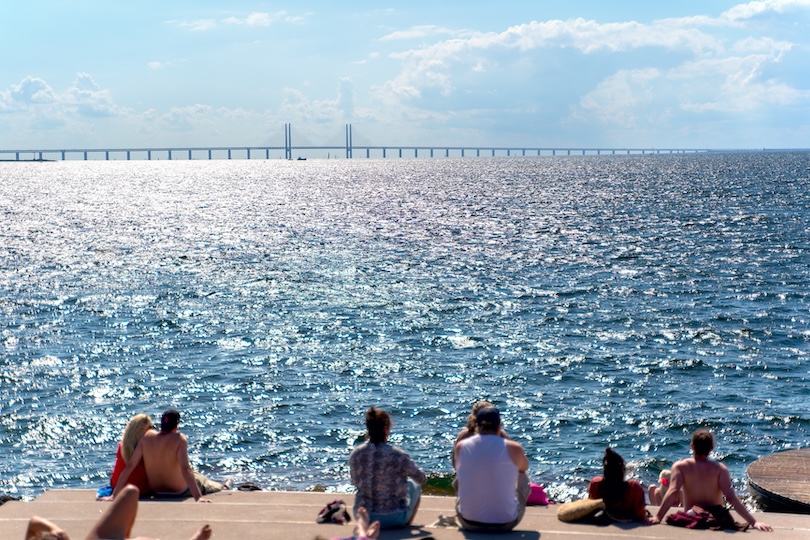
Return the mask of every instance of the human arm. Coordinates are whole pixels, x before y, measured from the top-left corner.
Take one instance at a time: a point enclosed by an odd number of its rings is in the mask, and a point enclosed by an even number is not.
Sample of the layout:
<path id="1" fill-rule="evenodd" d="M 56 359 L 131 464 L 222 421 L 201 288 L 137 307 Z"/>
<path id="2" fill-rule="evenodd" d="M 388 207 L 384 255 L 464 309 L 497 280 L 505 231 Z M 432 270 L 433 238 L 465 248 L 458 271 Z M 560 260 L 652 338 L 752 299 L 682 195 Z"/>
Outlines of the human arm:
<path id="1" fill-rule="evenodd" d="M 602 498 L 601 491 L 601 483 L 603 480 L 601 476 L 596 476 L 589 482 L 588 489 L 588 499 L 598 499 Z"/>
<path id="2" fill-rule="evenodd" d="M 719 481 L 720 488 L 725 498 L 743 519 L 745 519 L 750 526 L 758 530 L 765 531 L 773 531 L 772 527 L 768 524 L 757 521 L 744 505 L 739 499 L 734 491 L 731 481 L 731 477 L 727 468 L 724 465 L 720 470 Z"/>
<path id="3" fill-rule="evenodd" d="M 411 457 L 407 454 L 405 454 L 406 457 L 404 470 L 406 475 L 421 485 L 425 484 L 427 480 L 427 476 L 422 469 L 418 467 Z"/>
<path id="4" fill-rule="evenodd" d="M 29 521 L 25 536 L 25 540 L 69 540 L 67 533 L 54 524 L 44 519 L 34 515 Z"/>
<path id="5" fill-rule="evenodd" d="M 682 474 L 678 462 L 672 468 L 669 488 L 661 503 L 657 514 L 650 519 L 650 523 L 655 524 L 660 523 L 665 517 L 668 510 L 677 503 L 678 495 L 681 490 L 683 482 Z"/>
<path id="6" fill-rule="evenodd" d="M 452 463 L 453 467 L 457 470 L 457 462 L 460 451 L 460 445 L 458 440 L 454 446 L 453 452 Z"/>
<path id="7" fill-rule="evenodd" d="M 210 502 L 209 500 L 203 499 L 195 479 L 193 470 L 190 464 L 187 451 L 187 440 L 185 436 L 181 436 L 177 449 L 177 459 L 182 474 L 190 491 L 196 502 Z"/>
<path id="8" fill-rule="evenodd" d="M 507 439 L 506 442 L 507 450 L 512 461 L 520 473 L 524 473 L 528 471 L 529 465 L 528 459 L 522 446 L 517 442 Z"/>
<path id="9" fill-rule="evenodd" d="M 141 462 L 143 456 L 143 452 L 141 444 L 138 444 L 129 460 L 120 475 L 113 492 L 111 499 L 115 498 L 127 484 L 127 481 L 137 465 Z"/>

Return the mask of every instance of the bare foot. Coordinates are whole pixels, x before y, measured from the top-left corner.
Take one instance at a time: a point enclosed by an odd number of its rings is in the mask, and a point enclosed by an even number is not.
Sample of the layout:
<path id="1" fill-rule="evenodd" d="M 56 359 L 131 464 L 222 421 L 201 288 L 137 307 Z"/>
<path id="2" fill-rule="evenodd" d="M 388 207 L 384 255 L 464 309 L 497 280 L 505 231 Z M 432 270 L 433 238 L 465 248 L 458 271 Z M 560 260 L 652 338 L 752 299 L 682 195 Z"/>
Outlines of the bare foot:
<path id="1" fill-rule="evenodd" d="M 366 531 L 370 524 L 370 520 L 369 515 L 365 507 L 361 507 L 358 508 L 356 516 L 358 532 L 358 534 L 362 535 L 366 534 Z"/>
<path id="2" fill-rule="evenodd" d="M 69 537 L 66 532 L 54 524 L 44 519 L 34 515 L 29 522 L 27 531 L 25 536 L 26 540 L 69 540 Z"/>
<path id="3" fill-rule="evenodd" d="M 192 536 L 190 540 L 208 540 L 212 535 L 212 531 L 211 527 L 207 524 L 200 528 L 194 536 Z"/>
<path id="4" fill-rule="evenodd" d="M 374 539 L 378 538 L 380 531 L 380 521 L 375 521 L 367 528 L 367 537 Z"/>

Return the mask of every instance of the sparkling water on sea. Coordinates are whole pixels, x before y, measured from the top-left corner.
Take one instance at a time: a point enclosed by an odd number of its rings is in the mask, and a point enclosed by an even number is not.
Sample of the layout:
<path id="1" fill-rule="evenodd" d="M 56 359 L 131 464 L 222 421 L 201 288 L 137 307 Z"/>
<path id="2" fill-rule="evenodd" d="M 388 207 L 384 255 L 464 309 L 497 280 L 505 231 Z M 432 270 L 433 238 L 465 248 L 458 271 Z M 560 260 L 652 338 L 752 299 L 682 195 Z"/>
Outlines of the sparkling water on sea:
<path id="1" fill-rule="evenodd" d="M 738 491 L 744 492 L 745 467 L 761 455 L 810 444 L 810 296 L 810 153 L 741 153 L 731 154 L 369 160 L 4 163 L 0 173 L 0 492 L 32 497 L 51 487 L 97 488 L 107 483 L 118 439 L 128 418 L 141 411 L 156 417 L 168 406 L 181 410 L 194 466 L 211 477 L 254 482 L 268 489 L 349 489 L 347 454 L 363 437 L 362 412 L 372 403 L 393 412 L 393 439 L 433 476 L 451 473 L 451 445 L 474 401 L 487 397 L 502 410 L 507 431 L 527 449 L 533 478 L 562 500 L 579 496 L 592 475 L 599 473 L 604 446 L 611 445 L 629 461 L 631 475 L 648 484 L 674 460 L 687 455 L 690 431 L 704 425 L 718 436 L 717 457 L 730 467 Z"/>

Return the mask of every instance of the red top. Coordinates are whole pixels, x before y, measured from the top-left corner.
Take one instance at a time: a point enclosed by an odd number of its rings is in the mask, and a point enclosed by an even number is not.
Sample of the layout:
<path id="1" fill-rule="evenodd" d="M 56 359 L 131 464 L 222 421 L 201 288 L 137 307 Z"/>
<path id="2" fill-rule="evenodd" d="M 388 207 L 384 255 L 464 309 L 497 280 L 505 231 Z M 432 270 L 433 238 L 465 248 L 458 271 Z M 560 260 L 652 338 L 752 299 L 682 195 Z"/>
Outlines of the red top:
<path id="1" fill-rule="evenodd" d="M 605 507 L 607 512 L 617 519 L 632 519 L 638 521 L 642 521 L 646 519 L 646 505 L 644 489 L 640 483 L 636 480 L 630 478 L 623 500 Z M 600 476 L 595 476 L 588 486 L 589 499 L 603 498 L 600 492 L 601 483 L 604 479 Z"/>
<path id="2" fill-rule="evenodd" d="M 131 473 L 127 483 L 134 485 L 138 488 L 141 495 L 148 493 L 150 490 L 149 484 L 144 465 L 143 460 L 141 460 Z M 122 455 L 121 444 L 119 443 L 116 453 L 116 459 L 110 481 L 111 486 L 115 488 L 118 482 L 120 476 L 126 466 L 125 462 Z"/>

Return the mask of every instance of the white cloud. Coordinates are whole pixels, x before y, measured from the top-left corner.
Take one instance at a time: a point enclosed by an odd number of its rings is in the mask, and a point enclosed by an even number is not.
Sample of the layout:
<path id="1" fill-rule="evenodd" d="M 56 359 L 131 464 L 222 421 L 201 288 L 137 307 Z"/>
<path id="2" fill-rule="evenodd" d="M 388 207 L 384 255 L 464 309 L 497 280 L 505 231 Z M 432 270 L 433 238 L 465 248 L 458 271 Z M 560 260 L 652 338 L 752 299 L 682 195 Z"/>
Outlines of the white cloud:
<path id="1" fill-rule="evenodd" d="M 108 90 L 101 89 L 91 76 L 85 73 L 78 73 L 76 79 L 72 87 L 68 88 L 67 92 L 63 95 L 63 100 L 66 105 L 73 107 L 76 112 L 83 116 L 99 117 L 100 116 L 115 116 L 127 113 L 125 110 L 115 104 L 113 99 Z"/>
<path id="2" fill-rule="evenodd" d="M 639 123 L 638 111 L 646 109 L 659 96 L 661 72 L 656 69 L 648 68 L 639 70 L 621 70 L 598 84 L 594 90 L 583 97 L 580 101 L 580 107 L 587 112 L 587 117 L 595 117 L 601 122 L 624 127 L 636 127 Z"/>
<path id="3" fill-rule="evenodd" d="M 176 131 L 190 131 L 198 128 L 200 124 L 210 119 L 212 109 L 209 105 L 195 104 L 184 107 L 173 107 L 169 111 L 158 118 L 159 123 L 161 128 Z"/>
<path id="4" fill-rule="evenodd" d="M 721 15 L 722 18 L 731 21 L 739 21 L 751 19 L 769 13 L 782 14 L 797 9 L 810 9 L 810 0 L 763 0 L 761 1 L 754 1 L 732 7 Z"/>
<path id="5" fill-rule="evenodd" d="M 453 30 L 448 28 L 431 25 L 416 26 L 406 30 L 396 31 L 388 34 L 380 38 L 380 41 L 410 40 L 443 35 L 456 36 L 467 32 L 461 32 L 457 30 Z"/>
<path id="6" fill-rule="evenodd" d="M 794 44 L 790 42 L 772 39 L 767 37 L 763 38 L 746 37 L 733 44 L 733 52 L 746 53 L 763 53 L 771 56 L 773 60 L 778 62 L 784 54 L 794 48 Z"/>
<path id="7" fill-rule="evenodd" d="M 668 21 L 652 24 L 633 22 L 605 24 L 579 18 L 567 21 L 555 20 L 517 25 L 498 33 L 480 33 L 445 40 L 423 47 L 392 53 L 389 57 L 402 61 L 402 68 L 399 75 L 384 85 L 392 94 L 408 99 L 421 96 L 428 89 L 434 89 L 447 97 L 456 90 L 454 80 L 461 71 L 485 73 L 488 66 L 498 66 L 502 59 L 514 63 L 522 54 L 530 66 L 542 65 L 542 51 L 571 49 L 586 55 L 601 53 L 627 53 L 641 50 L 658 49 L 680 55 L 688 54 L 704 56 L 720 54 L 724 49 L 723 40 L 695 28 L 686 28 Z"/>
<path id="8" fill-rule="evenodd" d="M 788 106 L 808 101 L 810 97 L 810 91 L 797 90 L 784 83 L 771 79 L 762 80 L 762 73 L 765 67 L 773 59 L 764 55 L 751 55 L 718 59 L 706 59 L 685 64 L 671 74 L 671 79 L 681 81 L 681 107 L 685 110 L 696 112 L 746 113 L 764 109 L 771 105 Z"/>
<path id="9" fill-rule="evenodd" d="M 342 112 L 343 118 L 350 120 L 354 116 L 355 104 L 355 97 L 354 86 L 351 79 L 343 78 L 339 80 L 337 92 L 336 107 Z"/>
<path id="10" fill-rule="evenodd" d="M 31 105 L 49 104 L 57 101 L 58 99 L 53 89 L 43 80 L 39 78 L 28 76 L 22 80 L 19 85 L 12 85 L 9 92 L 5 94 L 10 109 L 22 108 L 26 108 Z"/>
<path id="11" fill-rule="evenodd" d="M 215 20 L 207 19 L 202 20 L 186 21 L 181 21 L 176 24 L 182 28 L 187 29 L 191 31 L 197 32 L 206 31 L 213 29 L 217 25 Z"/>
<path id="12" fill-rule="evenodd" d="M 252 27 L 269 27 L 276 21 L 284 19 L 286 12 L 282 11 L 276 13 L 256 12 L 251 13 L 246 17 L 241 19 L 236 17 L 229 17 L 223 21 L 230 24 L 244 25 Z"/>

